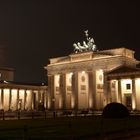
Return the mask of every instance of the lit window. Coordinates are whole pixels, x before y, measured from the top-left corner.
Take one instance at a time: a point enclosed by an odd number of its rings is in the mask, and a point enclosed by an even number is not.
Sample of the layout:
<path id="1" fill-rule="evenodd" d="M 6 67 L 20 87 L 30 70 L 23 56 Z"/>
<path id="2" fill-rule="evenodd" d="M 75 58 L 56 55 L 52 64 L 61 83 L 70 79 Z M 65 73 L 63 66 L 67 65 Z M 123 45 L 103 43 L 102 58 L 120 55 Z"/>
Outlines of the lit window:
<path id="1" fill-rule="evenodd" d="M 127 90 L 131 89 L 131 85 L 130 84 L 126 84 L 126 88 Z"/>

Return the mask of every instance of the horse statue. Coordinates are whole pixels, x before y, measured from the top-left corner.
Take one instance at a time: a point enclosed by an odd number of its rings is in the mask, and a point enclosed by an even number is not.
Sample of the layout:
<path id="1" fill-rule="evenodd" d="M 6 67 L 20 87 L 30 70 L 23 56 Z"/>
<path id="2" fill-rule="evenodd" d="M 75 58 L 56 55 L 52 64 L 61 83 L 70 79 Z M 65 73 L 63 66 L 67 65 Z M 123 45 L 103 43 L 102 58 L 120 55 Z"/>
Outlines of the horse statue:
<path id="1" fill-rule="evenodd" d="M 76 53 L 79 52 L 92 51 L 96 51 L 97 50 L 96 47 L 94 39 L 89 37 L 88 32 L 88 30 L 84 31 L 85 33 L 85 34 L 87 41 L 83 41 L 83 45 L 81 45 L 79 41 L 76 45 L 76 43 L 73 44 L 74 50 Z"/>

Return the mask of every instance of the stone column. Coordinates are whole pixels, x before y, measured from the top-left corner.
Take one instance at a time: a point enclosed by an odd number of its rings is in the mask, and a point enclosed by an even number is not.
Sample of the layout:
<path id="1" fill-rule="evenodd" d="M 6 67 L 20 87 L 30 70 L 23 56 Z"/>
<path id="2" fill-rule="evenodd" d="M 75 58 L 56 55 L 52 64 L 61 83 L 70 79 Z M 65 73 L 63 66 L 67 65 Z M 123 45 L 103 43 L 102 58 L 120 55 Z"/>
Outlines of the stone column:
<path id="1" fill-rule="evenodd" d="M 42 91 L 42 103 L 45 108 L 45 93 L 43 89 Z"/>
<path id="2" fill-rule="evenodd" d="M 74 101 L 74 108 L 77 112 L 78 108 L 78 72 L 75 72 L 72 77 L 72 94 Z"/>
<path id="3" fill-rule="evenodd" d="M 110 80 L 107 79 L 107 75 L 105 73 L 104 76 L 104 99 L 105 101 L 104 106 L 111 102 L 111 97 L 112 99 L 111 95 L 111 91 Z"/>
<path id="4" fill-rule="evenodd" d="M 4 105 L 4 91 L 3 93 L 4 89 L 2 87 L 1 90 L 1 106 L 4 111 L 4 107 L 3 109 Z"/>
<path id="5" fill-rule="evenodd" d="M 49 101 L 48 98 L 48 89 L 46 88 L 45 92 L 46 98 L 45 96 L 46 100 L 46 109 L 49 109 L 48 102 Z"/>
<path id="6" fill-rule="evenodd" d="M 50 93 L 51 105 L 51 109 L 55 110 L 55 100 L 56 102 L 55 95 L 54 96 L 55 93 L 55 88 L 54 90 L 55 83 L 54 85 L 55 79 L 54 80 L 55 76 L 53 74 L 51 77 L 51 89 Z"/>
<path id="7" fill-rule="evenodd" d="M 51 75 L 48 75 L 48 109 L 51 109 L 52 103 L 51 94 L 51 90 L 52 86 L 51 83 L 52 85 L 51 79 Z"/>
<path id="8" fill-rule="evenodd" d="M 88 97 L 89 98 L 88 100 L 89 104 L 88 102 L 89 106 L 89 110 L 90 109 L 94 110 L 95 106 L 95 100 L 94 93 L 95 95 L 94 91 L 95 91 L 93 84 L 94 80 L 93 79 L 93 71 L 89 71 L 88 74 L 88 84 L 89 88 L 88 86 L 89 90 L 88 88 L 89 93 L 87 94 L 89 94 Z"/>
<path id="9" fill-rule="evenodd" d="M 122 92 L 121 87 L 122 89 L 121 84 L 121 79 L 119 79 L 118 82 L 118 102 L 121 103 L 122 103 Z"/>
<path id="10" fill-rule="evenodd" d="M 49 108 L 53 110 L 55 109 L 55 102 L 54 89 L 54 75 L 48 75 L 48 100 L 50 108 L 49 106 Z"/>
<path id="11" fill-rule="evenodd" d="M 2 88 L 0 86 L 0 91 L 1 89 L 0 94 L 0 109 L 2 109 Z"/>
<path id="12" fill-rule="evenodd" d="M 24 110 L 26 110 L 27 104 L 27 91 L 26 93 L 27 90 L 25 88 L 24 93 Z"/>
<path id="13" fill-rule="evenodd" d="M 11 105 L 12 99 L 11 89 L 9 89 L 9 111 L 11 109 Z"/>
<path id="14" fill-rule="evenodd" d="M 32 89 L 31 94 L 31 109 L 34 110 L 34 91 Z"/>
<path id="15" fill-rule="evenodd" d="M 18 108 L 19 104 L 19 89 L 17 89 L 17 104 L 16 102 L 17 106 L 16 104 L 16 110 L 20 109 Z"/>
<path id="16" fill-rule="evenodd" d="M 47 93 L 47 89 L 43 89 L 44 99 L 44 105 L 45 109 L 48 109 L 48 100 Z"/>
<path id="17" fill-rule="evenodd" d="M 136 108 L 136 89 L 135 82 L 135 78 L 133 78 L 132 81 L 132 109 L 135 110 Z"/>
<path id="18" fill-rule="evenodd" d="M 107 104 L 111 103 L 112 101 L 112 92 L 111 87 L 112 89 L 111 82 L 112 81 L 107 81 L 107 86 L 106 84 L 107 88 L 107 92 L 106 90 L 107 94 L 106 92 L 107 100 Z"/>
<path id="19" fill-rule="evenodd" d="M 30 97 L 30 101 L 29 99 L 30 103 L 29 110 L 32 110 L 32 90 L 30 90 L 30 95 L 31 93 Z"/>
<path id="20" fill-rule="evenodd" d="M 33 89 L 32 96 L 32 110 L 35 110 L 36 108 L 36 91 L 35 93 Z"/>
<path id="21" fill-rule="evenodd" d="M 66 107 L 66 74 L 61 74 L 60 77 L 60 91 L 62 102 L 62 109 L 64 109 L 65 111 Z"/>

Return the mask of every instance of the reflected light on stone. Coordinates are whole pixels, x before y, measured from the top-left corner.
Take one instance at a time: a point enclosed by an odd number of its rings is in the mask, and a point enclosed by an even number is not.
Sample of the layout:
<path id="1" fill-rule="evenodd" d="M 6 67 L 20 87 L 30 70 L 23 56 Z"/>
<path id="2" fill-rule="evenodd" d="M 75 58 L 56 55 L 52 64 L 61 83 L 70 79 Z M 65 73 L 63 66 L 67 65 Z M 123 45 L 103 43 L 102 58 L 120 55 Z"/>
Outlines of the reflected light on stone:
<path id="1" fill-rule="evenodd" d="M 62 98 L 60 98 L 59 103 L 59 109 L 63 108 L 62 107 Z"/>
<path id="2" fill-rule="evenodd" d="M 102 69 L 98 69 L 100 70 L 98 71 L 102 73 L 104 71 Z"/>
<path id="3" fill-rule="evenodd" d="M 74 74 L 71 72 L 70 75 L 71 76 Z"/>
<path id="4" fill-rule="evenodd" d="M 1 90 L 0 88 L 0 102 L 3 102 L 2 101 Z M 2 104 L 0 103 L 0 109 L 2 109 Z"/>
<path id="5" fill-rule="evenodd" d="M 137 78 L 136 81 L 137 84 L 140 84 L 140 78 Z"/>
<path id="6" fill-rule="evenodd" d="M 47 104 L 49 110 L 51 107 L 51 101 L 52 100 L 48 99 L 48 103 Z"/>
<path id="7" fill-rule="evenodd" d="M 17 92 L 17 89 L 13 89 L 10 91 L 14 94 L 18 93 Z"/>
<path id="8" fill-rule="evenodd" d="M 5 89 L 3 90 L 4 94 L 4 109 L 6 112 L 9 108 L 9 96 L 10 90 L 9 89 Z"/>
<path id="9" fill-rule="evenodd" d="M 26 90 L 26 92 L 28 95 L 31 91 L 30 90 Z"/>
<path id="10" fill-rule="evenodd" d="M 136 108 L 136 104 L 133 98 L 132 101 L 132 109 L 135 110 Z"/>
<path id="11" fill-rule="evenodd" d="M 85 74 L 85 71 L 82 71 L 82 74 Z"/>
<path id="12" fill-rule="evenodd" d="M 58 88 L 60 85 L 60 75 L 55 75 L 55 84 Z"/>
<path id="13" fill-rule="evenodd" d="M 92 108 L 93 104 L 93 102 L 91 98 L 89 100 L 89 107 Z"/>
<path id="14" fill-rule="evenodd" d="M 72 96 L 71 105 L 72 110 L 75 106 L 74 98 Z"/>

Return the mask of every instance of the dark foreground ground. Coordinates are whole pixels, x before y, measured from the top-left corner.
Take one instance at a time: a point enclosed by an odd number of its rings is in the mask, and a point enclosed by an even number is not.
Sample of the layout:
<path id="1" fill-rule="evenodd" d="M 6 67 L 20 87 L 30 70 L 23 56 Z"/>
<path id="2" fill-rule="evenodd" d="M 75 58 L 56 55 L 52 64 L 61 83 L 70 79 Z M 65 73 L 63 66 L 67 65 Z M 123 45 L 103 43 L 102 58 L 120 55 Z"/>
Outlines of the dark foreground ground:
<path id="1" fill-rule="evenodd" d="M 0 123 L 0 140 L 53 140 L 78 140 L 118 140 L 116 139 L 123 140 L 134 137 L 140 135 L 140 118 L 138 117 L 131 117 L 123 119 L 104 119 L 100 116 L 85 116 L 83 117 L 79 116 L 77 117 L 67 117 L 51 118 L 43 119 L 21 120 L 1 120 Z"/>

